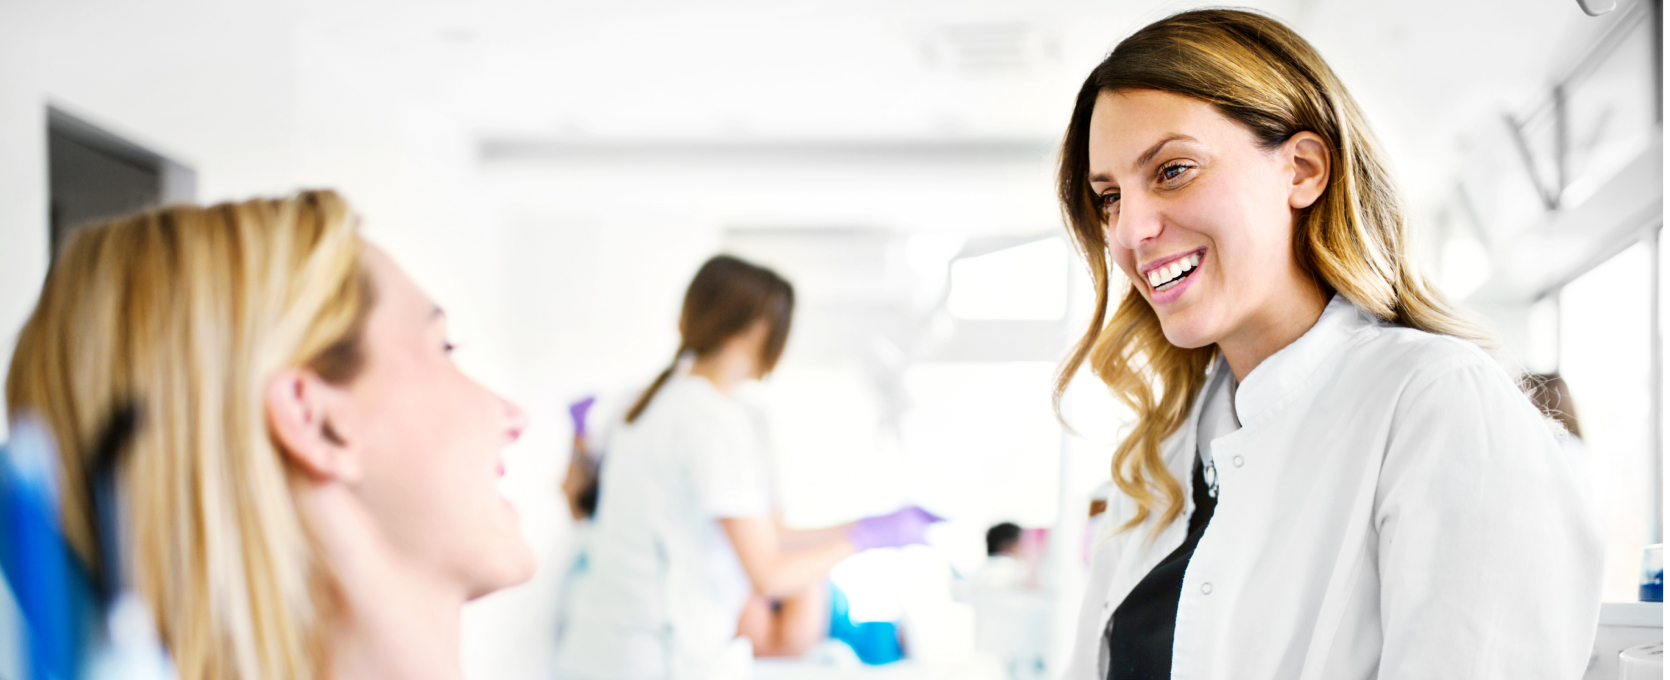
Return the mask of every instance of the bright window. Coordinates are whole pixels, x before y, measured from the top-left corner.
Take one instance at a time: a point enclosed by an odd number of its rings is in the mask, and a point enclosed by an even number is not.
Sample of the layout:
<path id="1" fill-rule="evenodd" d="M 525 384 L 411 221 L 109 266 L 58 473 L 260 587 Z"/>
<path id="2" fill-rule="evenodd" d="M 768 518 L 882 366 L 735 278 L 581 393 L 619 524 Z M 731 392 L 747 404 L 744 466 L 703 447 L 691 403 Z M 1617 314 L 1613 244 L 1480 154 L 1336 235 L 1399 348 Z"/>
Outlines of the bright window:
<path id="1" fill-rule="evenodd" d="M 1652 267 L 1651 243 L 1638 243 L 1568 284 L 1560 293 L 1560 371 L 1569 386 L 1582 434 L 1580 453 L 1600 511 L 1606 539 L 1606 560 L 1603 596 L 1606 601 L 1633 601 L 1637 598 L 1642 547 L 1653 542 L 1651 520 L 1658 511 L 1653 500 L 1654 455 L 1651 437 L 1655 414 L 1651 413 L 1651 346 L 1650 318 Z"/>
<path id="2" fill-rule="evenodd" d="M 964 319 L 1006 320 L 1045 320 L 1062 318 L 1066 311 L 1069 265 L 1066 245 L 1060 238 L 1047 238 L 983 255 L 956 260 L 951 263 L 951 286 L 947 307 L 952 316 Z"/>

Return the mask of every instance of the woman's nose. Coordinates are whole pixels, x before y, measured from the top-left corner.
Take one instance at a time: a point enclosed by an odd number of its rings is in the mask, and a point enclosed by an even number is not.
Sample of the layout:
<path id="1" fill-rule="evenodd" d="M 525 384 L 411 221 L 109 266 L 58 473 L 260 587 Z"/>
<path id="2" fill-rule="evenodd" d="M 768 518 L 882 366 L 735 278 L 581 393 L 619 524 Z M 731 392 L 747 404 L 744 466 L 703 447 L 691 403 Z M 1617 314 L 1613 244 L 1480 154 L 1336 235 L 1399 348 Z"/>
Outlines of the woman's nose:
<path id="1" fill-rule="evenodd" d="M 1110 216 L 1109 230 L 1111 238 L 1120 246 L 1129 250 L 1136 250 L 1138 246 L 1159 236 L 1162 230 L 1162 220 L 1156 205 L 1136 192 L 1121 196 L 1118 212 Z"/>

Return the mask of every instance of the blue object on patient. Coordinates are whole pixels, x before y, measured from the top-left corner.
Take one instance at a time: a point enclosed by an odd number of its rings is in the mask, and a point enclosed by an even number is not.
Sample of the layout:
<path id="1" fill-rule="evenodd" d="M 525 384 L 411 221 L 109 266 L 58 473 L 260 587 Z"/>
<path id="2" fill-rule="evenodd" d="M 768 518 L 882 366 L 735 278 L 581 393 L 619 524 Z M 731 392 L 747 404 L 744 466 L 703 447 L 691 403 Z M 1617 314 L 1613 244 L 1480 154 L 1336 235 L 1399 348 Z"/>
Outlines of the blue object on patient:
<path id="1" fill-rule="evenodd" d="M 897 625 L 892 622 L 864 622 L 856 625 L 851 638 L 847 640 L 862 661 L 871 665 L 882 665 L 900 660 L 904 656 L 899 642 Z"/>
<path id="2" fill-rule="evenodd" d="M 829 630 L 830 638 L 844 642 L 852 648 L 861 661 L 869 665 L 883 665 L 903 659 L 903 651 L 899 642 L 897 625 L 892 622 L 869 622 L 855 623 L 851 621 L 848 600 L 840 588 L 830 585 L 831 619 Z"/>

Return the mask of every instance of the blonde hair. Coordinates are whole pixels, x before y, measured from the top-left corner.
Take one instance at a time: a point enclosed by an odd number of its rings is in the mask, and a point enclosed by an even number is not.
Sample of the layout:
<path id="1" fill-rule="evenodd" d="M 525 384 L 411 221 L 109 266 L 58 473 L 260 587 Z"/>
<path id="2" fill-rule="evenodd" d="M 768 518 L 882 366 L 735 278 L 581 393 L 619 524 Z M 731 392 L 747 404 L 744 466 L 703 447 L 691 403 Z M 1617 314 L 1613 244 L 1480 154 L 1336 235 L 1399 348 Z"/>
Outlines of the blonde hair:
<path id="1" fill-rule="evenodd" d="M 326 662 L 320 621 L 340 599 L 293 498 L 293 488 L 302 479 L 269 436 L 263 409 L 264 383 L 281 368 L 308 366 L 333 383 L 350 381 L 363 361 L 358 339 L 376 296 L 362 262 L 362 245 L 349 204 L 331 191 L 307 191 L 285 198 L 155 210 L 78 230 L 51 269 L 36 307 L 19 336 L 6 383 L 9 415 L 41 418 L 52 433 L 63 465 L 62 516 L 66 537 L 81 559 L 99 564 L 92 509 L 83 484 L 92 450 L 112 411 L 129 402 L 139 409 L 139 426 L 128 442 L 120 472 L 132 577 L 129 584 L 148 600 L 181 678 L 313 678 Z"/>
<path id="2" fill-rule="evenodd" d="M 1159 90 L 1200 100 L 1250 131 L 1261 146 L 1273 149 L 1301 130 L 1317 134 L 1327 143 L 1332 165 L 1325 192 L 1296 221 L 1293 242 L 1296 263 L 1327 293 L 1336 293 L 1384 322 L 1484 343 L 1484 337 L 1417 269 L 1410 253 L 1407 220 L 1392 177 L 1362 112 L 1324 60 L 1304 39 L 1275 19 L 1244 10 L 1212 9 L 1179 13 L 1149 25 L 1122 41 L 1086 80 L 1079 93 L 1063 145 L 1057 179 L 1058 196 L 1075 243 L 1087 261 L 1097 296 L 1091 325 L 1060 368 L 1054 397 L 1058 414 L 1065 388 L 1087 359 L 1092 370 L 1135 414 L 1135 424 L 1113 455 L 1112 475 L 1117 486 L 1135 502 L 1136 512 L 1120 530 L 1137 526 L 1159 511 L 1155 533 L 1182 514 L 1183 486 L 1166 470 L 1159 444 L 1183 426 L 1217 348 L 1180 348 L 1167 341 L 1155 312 L 1133 285 L 1127 288 L 1111 318 L 1106 317 L 1111 288 L 1105 215 L 1088 182 L 1088 143 L 1090 118 L 1100 93 L 1124 90 Z"/>

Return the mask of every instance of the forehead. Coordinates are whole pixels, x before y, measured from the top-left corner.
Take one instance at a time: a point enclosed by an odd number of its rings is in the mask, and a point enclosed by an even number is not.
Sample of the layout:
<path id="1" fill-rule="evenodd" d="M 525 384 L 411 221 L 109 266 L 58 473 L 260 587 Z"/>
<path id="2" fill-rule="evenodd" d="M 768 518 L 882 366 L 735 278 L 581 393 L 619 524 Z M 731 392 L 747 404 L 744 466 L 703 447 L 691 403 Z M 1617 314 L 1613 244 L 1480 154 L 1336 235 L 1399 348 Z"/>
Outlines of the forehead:
<path id="1" fill-rule="evenodd" d="M 374 318 L 378 316 L 401 318 L 417 317 L 426 320 L 435 305 L 386 252 L 374 245 L 366 243 L 364 251 L 364 259 L 377 292 L 377 306 L 372 313 Z"/>
<path id="2" fill-rule="evenodd" d="M 1169 137 L 1182 135 L 1203 141 L 1210 140 L 1225 133 L 1224 126 L 1234 127 L 1233 123 L 1219 114 L 1207 103 L 1190 97 L 1152 90 L 1121 90 L 1101 92 L 1094 106 L 1089 127 L 1089 156 L 1091 173 L 1119 175 L 1131 170 L 1130 165 L 1153 146 Z"/>

